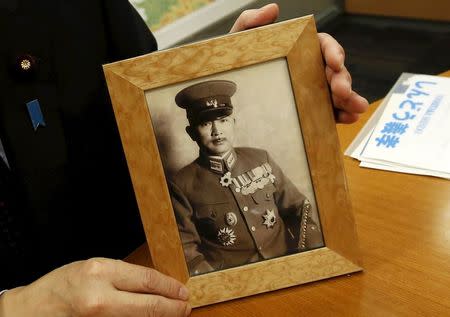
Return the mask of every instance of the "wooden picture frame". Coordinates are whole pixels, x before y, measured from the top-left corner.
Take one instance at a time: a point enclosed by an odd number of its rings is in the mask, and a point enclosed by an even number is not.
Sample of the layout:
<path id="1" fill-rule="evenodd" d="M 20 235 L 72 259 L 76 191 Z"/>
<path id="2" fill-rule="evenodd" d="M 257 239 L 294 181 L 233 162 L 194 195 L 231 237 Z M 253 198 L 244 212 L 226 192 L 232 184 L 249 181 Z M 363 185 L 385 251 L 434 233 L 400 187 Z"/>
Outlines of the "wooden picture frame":
<path id="1" fill-rule="evenodd" d="M 313 17 L 304 17 L 171 49 L 105 65 L 104 70 L 147 240 L 151 258 L 154 268 L 185 283 L 190 291 L 190 304 L 196 307 L 328 278 L 362 270 L 355 225 L 334 118 L 320 47 Z M 186 263 L 157 142 L 145 92 L 187 81 L 272 61 L 277 59 L 285 59 L 287 66 L 313 187 L 325 243 L 325 247 L 195 276 L 190 276 Z"/>

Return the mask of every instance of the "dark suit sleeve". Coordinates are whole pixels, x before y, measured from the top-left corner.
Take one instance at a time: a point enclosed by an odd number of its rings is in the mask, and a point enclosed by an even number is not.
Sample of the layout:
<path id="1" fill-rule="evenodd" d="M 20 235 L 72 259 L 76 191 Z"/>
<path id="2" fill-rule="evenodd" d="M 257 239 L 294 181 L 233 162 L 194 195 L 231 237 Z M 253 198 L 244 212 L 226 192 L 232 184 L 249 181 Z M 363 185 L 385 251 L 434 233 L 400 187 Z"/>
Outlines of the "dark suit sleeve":
<path id="1" fill-rule="evenodd" d="M 205 259 L 204 255 L 199 251 L 199 247 L 201 240 L 195 225 L 192 220 L 193 210 L 188 200 L 185 196 L 180 188 L 173 182 L 169 182 L 169 186 L 173 208 L 174 210 L 181 239 L 183 246 L 185 256 L 191 275 L 193 275 L 208 272 L 214 270 Z"/>
<path id="2" fill-rule="evenodd" d="M 157 44 L 153 35 L 144 21 L 130 3 L 126 0 L 103 0 L 103 9 L 106 33 L 110 36 L 108 43 L 110 43 L 109 51 L 113 53 L 112 60 L 118 60 L 145 54 L 157 50 Z"/>

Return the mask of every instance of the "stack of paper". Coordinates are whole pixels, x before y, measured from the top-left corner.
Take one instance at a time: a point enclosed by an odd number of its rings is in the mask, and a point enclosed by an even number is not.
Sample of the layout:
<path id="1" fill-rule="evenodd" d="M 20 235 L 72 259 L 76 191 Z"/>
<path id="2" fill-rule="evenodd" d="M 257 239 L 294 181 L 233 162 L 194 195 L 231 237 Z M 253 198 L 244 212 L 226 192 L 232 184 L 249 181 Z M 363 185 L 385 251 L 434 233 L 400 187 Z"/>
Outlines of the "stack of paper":
<path id="1" fill-rule="evenodd" d="M 361 161 L 360 166 L 365 167 L 407 173 L 427 175 L 450 179 L 450 78 L 426 75 L 403 73 L 387 96 L 367 123 L 347 149 L 345 154 Z"/>

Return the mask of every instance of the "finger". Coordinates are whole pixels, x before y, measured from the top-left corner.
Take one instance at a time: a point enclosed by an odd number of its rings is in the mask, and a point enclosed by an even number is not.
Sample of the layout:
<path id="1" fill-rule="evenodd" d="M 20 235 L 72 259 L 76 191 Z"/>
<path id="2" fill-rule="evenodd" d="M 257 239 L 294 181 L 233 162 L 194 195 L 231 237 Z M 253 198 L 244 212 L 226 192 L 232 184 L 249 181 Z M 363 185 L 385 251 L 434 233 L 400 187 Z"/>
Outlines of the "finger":
<path id="1" fill-rule="evenodd" d="M 341 100 L 337 98 L 333 98 L 334 103 L 335 107 L 349 113 L 364 113 L 368 108 L 368 103 L 367 99 L 352 91 L 350 96 L 349 98 L 345 100 Z"/>
<path id="2" fill-rule="evenodd" d="M 339 123 L 350 124 L 355 122 L 358 121 L 359 117 L 359 114 L 355 113 L 350 113 L 343 111 L 338 111 L 338 112 L 336 116 L 336 121 Z"/>
<path id="3" fill-rule="evenodd" d="M 114 264 L 112 283 L 118 289 L 124 291 L 144 293 L 161 295 L 166 297 L 184 300 L 188 300 L 188 290 L 182 283 L 153 269 L 132 264 L 117 260 Z"/>
<path id="4" fill-rule="evenodd" d="M 237 19 L 229 32 L 232 33 L 237 32 L 269 24 L 274 22 L 278 18 L 279 12 L 279 8 L 277 4 L 272 3 L 258 9 L 252 9 L 243 11 Z"/>
<path id="5" fill-rule="evenodd" d="M 343 68 L 345 59 L 345 52 L 342 46 L 330 35 L 326 33 L 319 33 L 318 36 L 321 48 L 322 53 L 324 57 L 326 63 L 333 71 L 338 72 Z"/>
<path id="6" fill-rule="evenodd" d="M 327 66 L 326 71 L 327 75 L 327 79 L 330 78 L 329 81 L 331 89 L 333 95 L 342 100 L 346 100 L 351 96 L 352 90 L 351 83 L 352 85 L 352 80 L 350 75 L 345 66 L 339 72 L 335 72 L 331 70 Z"/>
<path id="7" fill-rule="evenodd" d="M 162 296 L 145 294 L 139 294 L 119 291 L 121 292 L 115 292 L 101 301 L 97 303 L 94 301 L 90 307 L 84 312 L 90 312 L 95 316 L 99 315 L 103 316 L 132 317 L 184 317 L 189 315 L 191 311 L 191 305 L 187 302 L 174 299 L 170 299 Z"/>
<path id="8" fill-rule="evenodd" d="M 329 84 L 330 86 L 331 84 L 332 78 L 335 73 L 329 66 L 325 66 L 326 75 L 327 81 Z"/>

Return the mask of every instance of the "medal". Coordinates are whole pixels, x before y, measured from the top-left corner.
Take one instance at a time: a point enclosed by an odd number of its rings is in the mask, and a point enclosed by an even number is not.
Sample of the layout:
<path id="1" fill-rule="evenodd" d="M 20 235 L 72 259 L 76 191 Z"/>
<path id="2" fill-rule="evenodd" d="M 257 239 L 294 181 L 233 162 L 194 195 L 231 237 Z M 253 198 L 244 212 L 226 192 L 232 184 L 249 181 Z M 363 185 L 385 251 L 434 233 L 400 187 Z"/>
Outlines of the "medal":
<path id="1" fill-rule="evenodd" d="M 236 240 L 236 236 L 233 230 L 227 227 L 221 228 L 218 232 L 217 236 L 220 243 L 224 246 L 229 246 L 234 245 L 234 244 Z"/>
<path id="2" fill-rule="evenodd" d="M 276 222 L 276 218 L 274 210 L 272 208 L 271 210 L 267 209 L 265 215 L 263 215 L 264 220 L 263 225 L 266 225 L 266 229 L 273 228 L 273 227 Z"/>
<path id="3" fill-rule="evenodd" d="M 225 220 L 226 222 L 229 226 L 235 226 L 237 223 L 238 219 L 236 214 L 232 212 L 227 212 L 225 216 Z"/>
<path id="4" fill-rule="evenodd" d="M 264 163 L 264 164 L 235 177 L 232 180 L 236 187 L 242 188 L 240 190 L 243 195 L 253 194 L 259 189 L 263 189 L 266 185 L 270 183 L 274 183 L 276 178 L 272 173 L 272 169 L 269 163 Z"/>
<path id="5" fill-rule="evenodd" d="M 232 180 L 231 174 L 232 173 L 228 172 L 226 173 L 222 176 L 220 180 L 220 184 L 224 187 L 228 187 L 231 184 Z"/>
<path id="6" fill-rule="evenodd" d="M 265 178 L 262 178 L 256 182 L 256 187 L 259 189 L 263 189 L 267 182 L 264 181 L 268 179 Z"/>

